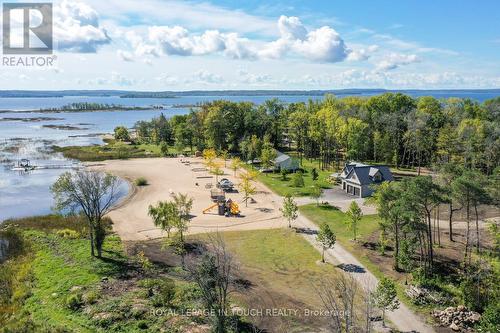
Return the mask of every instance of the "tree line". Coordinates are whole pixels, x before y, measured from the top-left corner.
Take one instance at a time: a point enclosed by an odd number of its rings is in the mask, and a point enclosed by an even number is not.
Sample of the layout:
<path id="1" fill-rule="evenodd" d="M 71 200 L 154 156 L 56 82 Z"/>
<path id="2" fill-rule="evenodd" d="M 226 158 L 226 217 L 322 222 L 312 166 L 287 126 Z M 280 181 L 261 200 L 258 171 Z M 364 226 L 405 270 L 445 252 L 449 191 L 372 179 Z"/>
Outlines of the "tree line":
<path id="1" fill-rule="evenodd" d="M 414 98 L 400 93 L 388 93 L 377 96 L 337 98 L 327 94 L 323 100 L 310 100 L 306 102 L 284 103 L 275 98 L 258 105 L 248 102 L 233 102 L 221 100 L 207 103 L 185 115 L 176 115 L 168 119 L 162 115 L 150 121 L 141 121 L 135 124 L 138 139 L 142 142 L 173 145 L 182 150 L 201 151 L 207 148 L 230 152 L 248 159 L 260 155 L 265 140 L 277 149 L 293 148 L 297 150 L 299 158 L 317 158 L 321 169 L 339 168 L 343 160 L 361 160 L 389 164 L 398 167 L 429 167 L 436 164 L 452 162 L 490 174 L 500 163 L 500 97 L 480 103 L 469 99 L 448 98 L 440 100 L 433 97 Z"/>

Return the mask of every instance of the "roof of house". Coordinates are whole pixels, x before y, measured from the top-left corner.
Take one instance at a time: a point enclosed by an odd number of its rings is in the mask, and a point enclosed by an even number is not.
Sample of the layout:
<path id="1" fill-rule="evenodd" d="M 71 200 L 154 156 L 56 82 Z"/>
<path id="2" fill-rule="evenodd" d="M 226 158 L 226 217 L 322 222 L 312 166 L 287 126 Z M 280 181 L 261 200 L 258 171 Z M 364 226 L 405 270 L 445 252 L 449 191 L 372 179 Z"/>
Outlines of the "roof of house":
<path id="1" fill-rule="evenodd" d="M 297 169 L 299 168 L 299 164 L 297 160 L 286 154 L 276 151 L 277 152 L 277 156 L 274 162 L 276 166 L 285 167 L 289 169 Z"/>
<path id="2" fill-rule="evenodd" d="M 381 181 L 391 181 L 394 179 L 390 170 L 388 166 L 372 166 L 359 163 L 348 163 L 345 167 L 341 175 L 342 178 L 352 181 L 361 185 L 369 185 L 373 183 L 377 182 L 374 178 L 379 172 L 381 176 Z"/>

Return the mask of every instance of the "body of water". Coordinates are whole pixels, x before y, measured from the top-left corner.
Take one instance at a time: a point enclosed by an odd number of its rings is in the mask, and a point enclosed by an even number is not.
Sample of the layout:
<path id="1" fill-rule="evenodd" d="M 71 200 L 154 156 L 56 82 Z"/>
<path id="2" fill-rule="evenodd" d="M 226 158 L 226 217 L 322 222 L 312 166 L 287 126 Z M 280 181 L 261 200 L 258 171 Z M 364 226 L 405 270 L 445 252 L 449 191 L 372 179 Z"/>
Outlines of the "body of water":
<path id="1" fill-rule="evenodd" d="M 36 165 L 68 165 L 76 162 L 66 160 L 62 155 L 50 152 L 50 146 L 89 145 L 102 143 L 100 134 L 111 133 L 116 126 L 121 125 L 132 127 L 138 120 L 148 120 L 163 113 L 168 117 L 178 114 L 185 114 L 189 112 L 189 107 L 172 108 L 176 105 L 190 105 L 220 99 L 235 101 L 249 101 L 259 104 L 271 98 L 276 97 L 285 102 L 298 102 L 313 99 L 320 99 L 324 96 L 289 96 L 186 96 L 165 99 L 143 98 L 121 98 L 116 96 L 102 97 L 19 98 L 0 98 L 0 110 L 12 110 L 8 112 L 0 112 L 0 222 L 9 218 L 46 214 L 51 212 L 52 198 L 49 188 L 65 169 L 36 170 L 28 172 L 11 171 L 11 168 L 21 159 L 26 158 Z M 83 102 L 132 106 L 151 108 L 147 110 L 125 111 L 77 112 L 43 113 L 22 111 L 60 107 L 75 102 Z M 438 98 L 458 97 L 475 99 L 479 101 L 497 97 L 494 93 L 465 91 L 447 92 L 409 91 L 408 94 L 415 96 L 432 95 Z M 368 96 L 374 93 L 356 93 L 356 96 Z M 166 106 L 163 110 L 152 109 L 158 105 Z"/>

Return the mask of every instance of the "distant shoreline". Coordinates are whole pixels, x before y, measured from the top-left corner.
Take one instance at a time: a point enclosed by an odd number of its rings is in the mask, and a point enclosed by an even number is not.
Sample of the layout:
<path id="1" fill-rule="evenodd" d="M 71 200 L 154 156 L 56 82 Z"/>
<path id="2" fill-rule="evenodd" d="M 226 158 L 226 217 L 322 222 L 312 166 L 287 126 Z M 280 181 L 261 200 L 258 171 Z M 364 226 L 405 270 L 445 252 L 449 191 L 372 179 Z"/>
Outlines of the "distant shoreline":
<path id="1" fill-rule="evenodd" d="M 125 107 L 123 108 L 100 109 L 96 110 L 74 109 L 50 110 L 42 109 L 36 110 L 32 109 L 28 110 L 0 110 L 0 114 L 5 113 L 40 113 L 44 114 L 63 113 L 73 113 L 94 112 L 107 112 L 126 111 L 124 112 L 131 111 L 148 111 L 153 110 L 164 111 L 168 108 L 161 108 L 163 109 L 151 107 L 131 107 L 129 108 Z"/>

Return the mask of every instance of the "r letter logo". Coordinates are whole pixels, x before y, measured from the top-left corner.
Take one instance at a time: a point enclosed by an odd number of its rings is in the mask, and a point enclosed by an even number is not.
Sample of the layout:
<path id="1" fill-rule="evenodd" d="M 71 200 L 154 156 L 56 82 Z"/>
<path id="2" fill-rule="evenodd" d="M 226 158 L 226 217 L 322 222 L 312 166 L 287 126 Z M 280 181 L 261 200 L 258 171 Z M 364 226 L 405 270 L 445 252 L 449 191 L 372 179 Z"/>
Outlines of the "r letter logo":
<path id="1" fill-rule="evenodd" d="M 20 54 L 52 54 L 53 48 L 53 32 L 52 3 L 3 3 L 3 54 L 19 55 Z"/>

